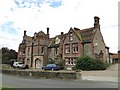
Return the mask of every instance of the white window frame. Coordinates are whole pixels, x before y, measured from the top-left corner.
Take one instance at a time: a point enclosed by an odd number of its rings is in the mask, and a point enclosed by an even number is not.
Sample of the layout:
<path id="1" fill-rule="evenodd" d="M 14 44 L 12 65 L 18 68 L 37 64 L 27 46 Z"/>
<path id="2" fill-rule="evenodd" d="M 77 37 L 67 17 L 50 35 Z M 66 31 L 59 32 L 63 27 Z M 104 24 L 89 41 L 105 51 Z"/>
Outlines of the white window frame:
<path id="1" fill-rule="evenodd" d="M 65 47 L 65 53 L 70 53 L 70 44 L 66 44 Z"/>
<path id="2" fill-rule="evenodd" d="M 70 32 L 69 37 L 69 41 L 73 41 L 73 32 Z"/>
<path id="3" fill-rule="evenodd" d="M 108 53 L 108 49 L 106 49 L 106 56 Z"/>
<path id="4" fill-rule="evenodd" d="M 76 58 L 67 58 L 65 59 L 66 65 L 76 65 Z"/>
<path id="5" fill-rule="evenodd" d="M 79 47 L 78 49 L 78 45 L 79 44 L 75 43 L 73 44 L 72 45 L 72 49 L 73 53 L 78 53 Z"/>

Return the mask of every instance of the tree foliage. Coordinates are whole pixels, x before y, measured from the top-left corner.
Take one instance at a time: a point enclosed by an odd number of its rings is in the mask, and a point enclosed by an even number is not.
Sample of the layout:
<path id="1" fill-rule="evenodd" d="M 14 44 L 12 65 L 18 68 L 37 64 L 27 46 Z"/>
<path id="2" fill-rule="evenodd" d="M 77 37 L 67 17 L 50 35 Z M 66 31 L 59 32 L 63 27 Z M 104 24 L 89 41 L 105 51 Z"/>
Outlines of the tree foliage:
<path id="1" fill-rule="evenodd" d="M 2 58 L 0 59 L 2 59 L 2 63 L 5 64 L 10 64 L 11 61 L 9 60 L 16 59 L 17 59 L 17 52 L 16 51 L 12 49 L 8 49 L 7 47 L 4 47 L 0 49 L 1 54 Z"/>

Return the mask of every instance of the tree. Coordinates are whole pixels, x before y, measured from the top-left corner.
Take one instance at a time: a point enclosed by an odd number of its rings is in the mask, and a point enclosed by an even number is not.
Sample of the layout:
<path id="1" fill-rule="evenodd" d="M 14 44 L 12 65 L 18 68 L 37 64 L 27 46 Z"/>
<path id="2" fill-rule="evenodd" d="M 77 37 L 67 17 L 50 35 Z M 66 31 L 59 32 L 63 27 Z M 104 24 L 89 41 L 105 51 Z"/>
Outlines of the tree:
<path id="1" fill-rule="evenodd" d="M 11 61 L 9 60 L 13 59 L 17 59 L 17 52 L 16 51 L 12 49 L 8 49 L 7 47 L 2 47 L 0 50 L 1 53 L 2 51 L 2 63 L 5 64 L 10 64 Z"/>

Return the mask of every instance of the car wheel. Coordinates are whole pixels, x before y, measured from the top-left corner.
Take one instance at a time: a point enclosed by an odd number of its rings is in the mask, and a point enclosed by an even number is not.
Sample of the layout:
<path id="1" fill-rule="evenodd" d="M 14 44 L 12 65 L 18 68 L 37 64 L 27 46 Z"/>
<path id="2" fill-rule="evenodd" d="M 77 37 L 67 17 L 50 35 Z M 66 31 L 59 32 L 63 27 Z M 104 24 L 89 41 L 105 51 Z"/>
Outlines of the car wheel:
<path id="1" fill-rule="evenodd" d="M 20 69 L 19 65 L 17 68 Z"/>
<path id="2" fill-rule="evenodd" d="M 45 70 L 43 67 L 42 70 Z"/>
<path id="3" fill-rule="evenodd" d="M 17 67 L 13 66 L 14 69 Z"/>

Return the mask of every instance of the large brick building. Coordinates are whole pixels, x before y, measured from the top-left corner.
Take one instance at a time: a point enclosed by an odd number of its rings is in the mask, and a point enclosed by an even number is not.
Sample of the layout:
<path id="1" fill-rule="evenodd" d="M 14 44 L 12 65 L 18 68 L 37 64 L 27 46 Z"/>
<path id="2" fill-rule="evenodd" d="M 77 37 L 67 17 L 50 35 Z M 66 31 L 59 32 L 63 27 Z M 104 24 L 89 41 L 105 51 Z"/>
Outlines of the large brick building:
<path id="1" fill-rule="evenodd" d="M 97 58 L 102 61 L 105 62 L 109 62 L 110 58 L 109 57 L 109 47 L 107 47 L 105 43 L 102 35 L 100 30 L 99 17 L 94 17 L 94 23 L 93 27 L 88 28 L 81 30 L 77 28 L 70 28 L 68 32 L 64 34 L 62 31 L 60 35 L 56 35 L 54 38 L 50 38 L 49 35 L 49 28 L 47 28 L 47 34 L 46 34 L 42 31 L 41 31 L 37 33 L 35 32 L 33 37 L 29 36 L 28 37 L 25 30 L 22 42 L 19 46 L 18 55 L 18 61 L 22 62 L 29 65 L 29 67 L 34 68 L 40 68 L 44 65 L 50 62 L 55 63 L 57 63 L 63 60 L 66 67 L 71 67 L 75 65 L 77 57 L 79 57 L 83 55 L 88 55 Z"/>

